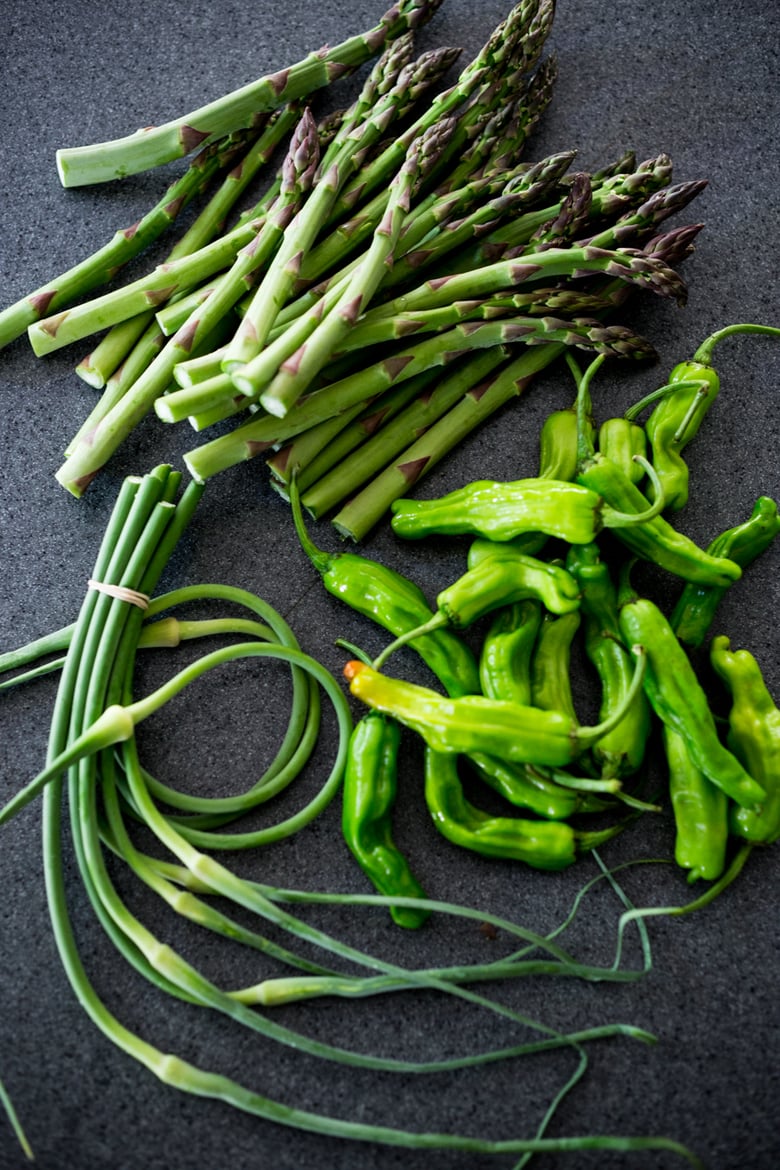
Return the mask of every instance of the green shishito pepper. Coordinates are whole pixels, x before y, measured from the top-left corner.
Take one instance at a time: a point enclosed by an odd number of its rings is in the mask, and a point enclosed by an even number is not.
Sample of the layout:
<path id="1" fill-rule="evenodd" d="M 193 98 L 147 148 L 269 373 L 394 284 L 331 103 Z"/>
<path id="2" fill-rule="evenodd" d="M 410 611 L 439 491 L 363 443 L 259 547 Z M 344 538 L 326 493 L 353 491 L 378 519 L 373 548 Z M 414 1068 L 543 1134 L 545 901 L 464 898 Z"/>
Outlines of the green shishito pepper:
<path id="1" fill-rule="evenodd" d="M 449 752 L 440 752 L 428 747 L 425 753 L 425 798 L 435 826 L 443 836 L 456 845 L 485 856 L 521 861 L 537 869 L 555 871 L 571 865 L 579 853 L 598 847 L 620 830 L 614 827 L 592 832 L 575 830 L 567 821 L 539 820 L 491 815 L 474 806 L 465 796 L 458 772 L 458 756 Z"/>
<path id="2" fill-rule="evenodd" d="M 741 567 L 726 557 L 714 556 L 698 546 L 693 540 L 675 528 L 659 513 L 638 524 L 614 526 L 615 535 L 634 555 L 652 563 L 687 581 L 718 586 L 727 586 L 741 577 Z M 595 453 L 581 463 L 577 478 L 578 484 L 588 487 L 602 499 L 606 507 L 622 515 L 648 516 L 649 500 L 621 469 L 601 453 Z"/>
<path id="3" fill-rule="evenodd" d="M 436 612 L 416 629 L 408 630 L 385 648 L 374 663 L 379 666 L 400 646 L 426 636 L 445 627 L 467 628 L 480 618 L 502 607 L 527 598 L 536 598 L 553 614 L 567 614 L 579 608 L 579 591 L 576 583 L 562 566 L 543 561 L 512 548 L 488 541 L 474 541 L 469 553 L 468 568 L 456 581 L 438 594 L 436 600 Z"/>
<path id="4" fill-rule="evenodd" d="M 645 457 L 647 453 L 647 442 L 644 428 L 624 417 L 614 417 L 604 421 L 598 429 L 598 450 L 612 462 L 619 466 L 632 482 L 639 483 L 645 474 L 643 466 L 635 457 L 640 456 Z"/>
<path id="5" fill-rule="evenodd" d="M 408 898 L 425 897 L 424 891 L 412 872 L 406 859 L 393 840 L 391 819 L 397 791 L 397 762 L 401 733 L 400 725 L 394 720 L 370 710 L 354 727 L 350 740 L 344 774 L 342 806 L 342 830 L 345 841 L 362 870 L 381 894 Z M 415 930 L 427 920 L 430 911 L 402 906 L 390 906 L 390 914 L 397 925 Z"/>
<path id="6" fill-rule="evenodd" d="M 712 555 L 728 557 L 745 569 L 769 547 L 780 530 L 780 519 L 776 502 L 768 497 L 759 497 L 748 520 L 721 533 L 707 548 Z M 718 606 L 727 588 L 688 583 L 683 589 L 671 616 L 671 623 L 678 638 L 688 646 L 701 647 L 707 637 Z"/>
<path id="7" fill-rule="evenodd" d="M 483 638 L 479 660 L 479 668 L 482 691 L 489 698 L 513 701 L 529 706 L 531 699 L 531 658 L 542 615 L 541 603 L 533 598 L 527 598 L 501 608 L 495 614 Z"/>
<path id="8" fill-rule="evenodd" d="M 732 697 L 728 743 L 750 773 L 765 790 L 766 795 L 760 809 L 731 808 L 730 831 L 752 843 L 770 844 L 780 838 L 780 712 L 767 688 L 758 662 L 748 650 L 731 651 L 728 637 L 720 636 L 713 639 L 710 656 L 713 667 L 724 682 Z"/>
<path id="9" fill-rule="evenodd" d="M 688 870 L 688 880 L 692 882 L 698 879 L 716 880 L 724 871 L 728 836 L 728 799 L 724 792 L 713 784 L 694 762 L 683 737 L 669 726 L 664 724 L 662 734 L 669 775 L 669 791 L 675 823 L 675 861 L 682 868 Z"/>
<path id="10" fill-rule="evenodd" d="M 398 499 L 393 505 L 392 528 L 401 538 L 420 539 L 431 534 L 446 535 L 470 534 L 496 541 L 509 541 L 527 532 L 541 532 L 574 544 L 591 544 L 604 528 L 610 528 L 637 555 L 651 561 L 685 579 L 724 586 L 740 578 L 741 568 L 726 558 L 712 557 L 660 516 L 660 506 L 653 506 L 616 465 L 598 453 L 581 463 L 576 483 L 537 478 L 505 482 L 480 480 L 432 500 Z"/>
<path id="11" fill-rule="evenodd" d="M 720 340 L 733 334 L 748 333 L 780 336 L 780 328 L 750 324 L 734 324 L 726 327 L 709 336 L 698 348 L 690 360 L 679 363 L 671 372 L 667 385 L 649 397 L 660 399 L 648 418 L 645 428 L 652 452 L 652 462 L 661 484 L 667 511 L 678 511 L 688 500 L 689 470 L 681 452 L 698 432 L 706 414 L 720 391 L 720 378 L 711 363 L 713 349 Z M 626 413 L 630 418 L 639 413 L 649 399 L 645 399 Z"/>
<path id="12" fill-rule="evenodd" d="M 429 747 L 436 751 L 468 754 L 483 752 L 514 762 L 553 767 L 566 767 L 620 721 L 625 711 L 615 711 L 608 721 L 592 727 L 580 726 L 563 712 L 542 710 L 534 707 L 472 695 L 450 698 L 424 687 L 388 676 L 362 661 L 352 660 L 343 668 L 352 694 L 371 708 L 384 712 L 419 733 Z M 626 708 L 642 683 L 645 656 L 637 646 L 638 663 L 631 691 L 627 697 Z"/>
<path id="13" fill-rule="evenodd" d="M 572 643 L 581 623 L 579 610 L 556 616 L 548 612 L 544 615 L 533 651 L 531 673 L 532 693 L 531 704 L 545 710 L 556 710 L 567 714 L 574 723 L 577 719 L 572 690 L 570 674 Z"/>
<path id="14" fill-rule="evenodd" d="M 708 779 L 741 806 L 748 808 L 760 805 L 766 794 L 760 784 L 751 777 L 733 753 L 721 743 L 709 703 L 688 656 L 661 610 L 648 599 L 627 595 L 625 587 L 620 596 L 619 625 L 626 644 L 644 646 L 647 659 L 644 688 L 650 704 L 662 722 L 681 735 L 694 763 Z"/>
<path id="15" fill-rule="evenodd" d="M 623 644 L 618 622 L 617 591 L 608 566 L 602 559 L 598 544 L 571 546 L 566 559 L 566 566 L 580 589 L 585 654 L 595 669 L 601 688 L 600 718 L 604 719 L 618 706 L 622 704 L 633 674 L 631 656 Z M 637 771 L 643 761 L 650 728 L 650 711 L 644 694 L 640 692 L 618 726 L 600 740 L 593 750 L 594 757 L 605 776 L 629 775 Z"/>
<path id="16" fill-rule="evenodd" d="M 320 575 L 328 592 L 397 637 L 404 635 L 430 621 L 434 614 L 422 590 L 412 581 L 386 566 L 357 554 L 341 552 L 329 553 L 316 547 L 305 530 L 296 484 L 293 476 L 290 494 L 294 523 L 301 546 Z M 414 648 L 451 696 L 477 693 L 481 690 L 476 658 L 468 646 L 450 629 L 436 629 L 414 641 Z"/>

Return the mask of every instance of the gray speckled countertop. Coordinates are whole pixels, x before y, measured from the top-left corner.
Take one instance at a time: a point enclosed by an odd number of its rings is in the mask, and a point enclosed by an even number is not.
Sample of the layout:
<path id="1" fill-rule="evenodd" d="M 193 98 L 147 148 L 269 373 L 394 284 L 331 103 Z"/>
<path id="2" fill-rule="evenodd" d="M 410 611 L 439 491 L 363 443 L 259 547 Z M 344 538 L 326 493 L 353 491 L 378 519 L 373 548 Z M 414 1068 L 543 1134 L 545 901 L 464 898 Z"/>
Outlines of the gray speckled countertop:
<path id="1" fill-rule="evenodd" d="M 633 147 L 641 158 L 668 151 L 678 179 L 708 178 L 710 184 L 684 218 L 707 224 L 683 270 L 691 291 L 686 309 L 646 296 L 635 300 L 628 318 L 658 346 L 660 365 L 602 370 L 597 400 L 618 410 L 652 388 L 711 331 L 739 319 L 777 323 L 778 191 L 778 16 L 772 3 L 656 3 L 560 0 L 551 42 L 560 70 L 554 101 L 529 145 L 528 158 L 574 146 L 582 169 L 596 168 Z M 56 147 L 103 140 L 173 116 L 375 22 L 382 4 L 336 0 L 329 4 L 125 0 L 96 4 L 59 0 L 43 6 L 3 0 L 0 62 L 3 128 L 0 140 L 0 302 L 7 305 L 86 255 L 158 198 L 162 177 L 147 173 L 111 186 L 63 191 L 53 163 Z M 550 1134 L 664 1133 L 694 1148 L 710 1170 L 773 1170 L 780 1162 L 778 1131 L 778 859 L 774 850 L 755 853 L 738 883 L 719 901 L 691 919 L 652 921 L 653 970 L 637 985 L 531 981 L 501 990 L 506 1003 L 561 1028 L 620 1018 L 657 1034 L 655 1048 L 621 1040 L 593 1048 L 590 1070 L 554 1121 Z M 33 805 L 0 833 L 0 1074 L 16 1104 L 42 1170 L 392 1170 L 508 1170 L 514 1159 L 341 1143 L 278 1126 L 165 1086 L 106 1041 L 77 1004 L 60 966 L 48 921 L 40 858 L 39 806 Z M 246 1033 L 212 1014 L 162 998 L 111 953 L 68 860 L 72 916 L 94 984 L 120 1018 L 163 1048 L 244 1079 L 261 1093 L 311 1109 L 415 1129 L 456 1130 L 499 1138 L 533 1131 L 550 1095 L 574 1066 L 565 1058 L 497 1063 L 474 1071 L 407 1078 L 339 1068 Z M 4 649 L 73 620 L 119 482 L 162 461 L 178 462 L 193 433 L 147 419 L 78 503 L 53 478 L 64 444 L 82 421 L 95 393 L 73 374 L 79 346 L 37 361 L 23 338 L 0 353 L 0 648 Z M 383 640 L 326 596 L 297 545 L 285 506 L 258 460 L 220 476 L 212 484 L 165 579 L 169 585 L 219 580 L 254 590 L 285 613 L 303 646 L 338 674 L 344 658 L 333 642 L 339 635 L 378 649 Z M 702 542 L 747 514 L 758 494 L 778 497 L 780 348 L 765 339 L 733 339 L 717 353 L 724 390 L 690 453 L 694 490 L 679 524 Z M 143 746 L 150 766 L 178 779 L 194 770 L 209 787 L 246 784 L 279 723 L 286 695 L 275 674 L 257 668 L 214 684 L 144 731 Z M 546 931 L 561 919 L 580 885 L 596 871 L 589 861 L 555 877 L 466 855 L 434 835 L 422 802 L 418 756 L 406 750 L 397 833 L 431 895 L 465 902 Z M 509 1042 L 510 1029 L 472 1008 L 420 994 L 351 1004 L 330 1001 L 283 1009 L 280 1021 L 349 1047 L 435 1056 Z M 476 478 L 534 474 L 537 430 L 545 412 L 570 400 L 569 376 L 554 368 L 521 400 L 474 435 L 418 488 L 429 496 Z M 303 834 L 238 862 L 242 870 L 279 885 L 364 891 L 366 887 L 340 840 L 335 804 Z M 504 944 L 459 921 L 400 936 L 382 912 L 322 912 L 321 922 L 367 949 L 406 963 L 447 962 L 455 952 L 485 957 Z M 779 548 L 773 548 L 723 602 L 719 625 L 759 657 L 776 695 L 780 693 Z M 1 696 L 0 800 L 6 799 L 42 766 L 55 681 L 50 678 Z M 504 0 L 446 0 L 419 45 L 457 44 L 472 55 L 510 7 Z M 364 550 L 415 576 L 432 597 L 461 563 L 462 548 L 402 546 L 382 524 Z M 604 963 L 613 952 L 616 909 L 612 895 L 596 891 L 579 918 L 570 943 L 577 953 Z M 669 1154 L 584 1153 L 538 1157 L 538 1169 L 661 1170 L 680 1164 Z M 691 896 L 680 873 L 667 865 L 627 870 L 625 888 L 637 904 L 675 904 Z M 648 816 L 604 852 L 608 862 L 670 855 L 671 819 Z M 254 965 L 216 944 L 199 940 L 198 961 L 224 987 L 249 977 Z M 141 917 L 167 938 L 168 915 L 123 882 Z M 0 1115 L 0 1169 L 15 1170 L 24 1162 Z M 322 523 L 315 538 L 336 549 L 337 536 Z"/>

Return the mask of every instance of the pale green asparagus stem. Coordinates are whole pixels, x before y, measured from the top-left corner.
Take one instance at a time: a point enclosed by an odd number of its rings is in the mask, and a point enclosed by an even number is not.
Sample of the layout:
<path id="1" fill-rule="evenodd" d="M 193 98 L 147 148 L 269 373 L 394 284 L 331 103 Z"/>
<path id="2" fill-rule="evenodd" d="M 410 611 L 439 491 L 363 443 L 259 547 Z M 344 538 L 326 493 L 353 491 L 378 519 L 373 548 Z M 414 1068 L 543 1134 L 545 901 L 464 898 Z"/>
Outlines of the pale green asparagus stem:
<path id="1" fill-rule="evenodd" d="M 60 149 L 57 153 L 57 164 L 61 182 L 67 187 L 107 181 L 163 164 L 184 156 L 194 149 L 241 128 L 253 125 L 258 116 L 307 95 L 352 71 L 377 54 L 387 42 L 427 22 L 439 7 L 442 0 L 399 0 L 371 30 L 353 37 L 333 47 L 314 52 L 296 64 L 259 79 L 179 118 L 116 140 L 90 146 Z"/>

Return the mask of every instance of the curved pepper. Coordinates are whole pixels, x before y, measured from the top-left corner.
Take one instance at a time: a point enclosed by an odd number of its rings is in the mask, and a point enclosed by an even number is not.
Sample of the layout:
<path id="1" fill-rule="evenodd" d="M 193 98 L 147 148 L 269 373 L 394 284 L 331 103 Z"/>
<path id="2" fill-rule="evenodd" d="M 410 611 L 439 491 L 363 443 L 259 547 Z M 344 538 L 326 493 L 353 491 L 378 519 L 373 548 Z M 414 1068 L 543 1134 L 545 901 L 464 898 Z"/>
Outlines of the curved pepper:
<path id="1" fill-rule="evenodd" d="M 669 774 L 669 789 L 675 823 L 675 860 L 680 867 L 688 870 L 688 880 L 692 882 L 698 879 L 716 880 L 724 870 L 728 836 L 728 799 L 724 792 L 713 784 L 693 762 L 685 741 L 679 733 L 664 724 L 662 733 Z"/>
<path id="2" fill-rule="evenodd" d="M 668 379 L 668 392 L 662 395 L 647 420 L 646 431 L 652 452 L 652 463 L 662 485 L 666 509 L 673 512 L 681 509 L 688 500 L 689 469 L 681 453 L 698 432 L 707 413 L 720 391 L 720 379 L 712 364 L 712 352 L 718 342 L 731 335 L 745 333 L 780 336 L 780 328 L 750 324 L 734 324 L 714 332 L 698 347 L 692 358 L 675 366 Z"/>
<path id="3" fill-rule="evenodd" d="M 776 502 L 768 497 L 759 497 L 748 520 L 720 534 L 707 548 L 712 555 L 728 557 L 744 569 L 762 554 L 770 545 L 780 530 L 780 519 Z M 700 647 L 706 639 L 719 604 L 727 591 L 727 587 L 688 584 L 684 587 L 671 616 L 671 623 L 678 638 L 689 646 Z"/>
<path id="4" fill-rule="evenodd" d="M 547 819 L 565 819 L 577 812 L 598 811 L 604 807 L 604 801 L 570 788 L 564 788 L 537 768 L 530 765 L 510 762 L 484 752 L 470 752 L 466 758 L 474 768 L 479 778 L 513 806 L 529 810 Z"/>
<path id="5" fill-rule="evenodd" d="M 681 735 L 694 763 L 709 780 L 742 806 L 749 808 L 760 804 L 766 795 L 764 789 L 748 773 L 733 753 L 721 743 L 710 707 L 687 654 L 675 635 L 666 617 L 656 605 L 647 599 L 635 597 L 624 601 L 619 611 L 619 627 L 626 643 L 643 645 L 647 656 L 644 689 L 651 705 L 662 722 Z"/>
<path id="6" fill-rule="evenodd" d="M 612 528 L 616 537 L 637 556 L 659 566 L 687 581 L 726 587 L 742 575 L 739 565 L 725 557 L 714 556 L 702 549 L 691 539 L 676 529 L 660 514 L 640 523 Z M 646 513 L 650 502 L 620 468 L 599 452 L 581 462 L 577 482 L 598 493 L 609 507 L 624 515 Z M 589 540 L 571 543 L 590 543 Z"/>
<path id="7" fill-rule="evenodd" d="M 458 773 L 458 760 L 455 754 L 438 752 L 428 747 L 425 754 L 425 798 L 434 823 L 439 832 L 454 844 L 485 856 L 522 861 L 535 868 L 546 870 L 560 870 L 573 863 L 578 853 L 601 845 L 618 831 L 615 827 L 592 833 L 575 831 L 568 822 L 492 816 L 477 808 L 466 799 Z"/>
<path id="8" fill-rule="evenodd" d="M 350 739 L 343 783 L 342 830 L 345 841 L 362 870 L 382 895 L 425 898 L 425 893 L 393 839 L 391 817 L 397 790 L 397 759 L 400 741 L 400 727 L 395 721 L 369 711 L 355 726 Z M 417 929 L 429 916 L 429 911 L 402 906 L 390 906 L 390 914 L 398 926 Z"/>
<path id="9" fill-rule="evenodd" d="M 388 896 L 425 897 L 425 893 L 393 840 L 391 818 L 397 790 L 397 760 L 400 743 L 400 725 L 392 720 L 371 710 L 356 724 L 350 740 L 343 783 L 342 828 L 344 839 L 353 855 L 379 892 Z M 391 907 L 390 912 L 396 924 L 409 928 L 417 928 L 428 918 L 430 912 L 404 907 Z"/>
<path id="10" fill-rule="evenodd" d="M 721 389 L 719 376 L 711 366 L 693 359 L 678 364 L 669 375 L 669 385 L 676 388 L 659 401 L 648 418 L 645 427 L 651 450 L 653 466 L 661 482 L 666 508 L 670 511 L 680 510 L 688 501 L 689 469 L 682 455 L 683 449 L 696 435 L 706 414 Z"/>
<path id="11" fill-rule="evenodd" d="M 356 554 L 342 552 L 328 553 L 317 548 L 305 531 L 298 493 L 293 479 L 290 492 L 294 522 L 301 546 L 320 575 L 328 592 L 398 637 L 418 628 L 431 620 L 434 615 L 424 594 L 415 583 L 388 567 Z M 480 689 L 479 672 L 475 656 L 467 645 L 450 629 L 437 629 L 414 640 L 414 648 L 451 696 L 478 693 Z"/>
<path id="12" fill-rule="evenodd" d="M 537 638 L 533 653 L 531 669 L 531 704 L 545 710 L 556 710 L 564 712 L 573 722 L 577 721 L 570 679 L 571 645 L 581 621 L 579 612 L 575 611 L 558 616 L 545 614 Z"/>
<path id="13" fill-rule="evenodd" d="M 597 545 L 572 546 L 567 555 L 566 566 L 580 588 L 585 653 L 598 675 L 602 691 L 599 718 L 604 719 L 623 702 L 633 674 L 631 656 L 623 644 L 618 622 L 617 590 Z M 619 725 L 594 746 L 593 755 L 605 776 L 627 775 L 636 771 L 643 761 L 650 728 L 650 711 L 644 694 L 640 692 Z"/>
<path id="14" fill-rule="evenodd" d="M 528 598 L 498 610 L 484 636 L 478 664 L 482 691 L 489 698 L 513 701 L 528 705 L 531 701 L 531 687 L 530 670 L 532 653 L 542 616 L 540 603 L 536 599 Z"/>
<path id="15" fill-rule="evenodd" d="M 429 689 L 385 675 L 363 662 L 355 660 L 347 663 L 344 673 L 350 684 L 350 692 L 368 706 L 392 716 L 421 735 L 429 747 L 437 751 L 462 753 L 483 752 L 514 762 L 560 768 L 570 764 L 622 718 L 623 711 L 615 712 L 611 719 L 593 727 L 580 726 L 565 714 L 474 695 L 449 698 Z M 634 692 L 642 685 L 643 661 L 641 655 L 634 679 Z"/>
<path id="16" fill-rule="evenodd" d="M 407 631 L 386 647 L 375 661 L 378 667 L 399 647 L 446 626 L 464 628 L 497 609 L 528 597 L 539 599 L 552 612 L 562 614 L 576 610 L 579 605 L 578 586 L 562 566 L 541 561 L 512 549 L 501 551 L 501 546 L 483 542 L 491 547 L 487 555 L 473 559 L 473 567 L 436 596 L 437 612 L 416 630 Z"/>
<path id="17" fill-rule="evenodd" d="M 721 636 L 714 639 L 711 648 L 711 661 L 715 670 L 725 683 L 732 697 L 730 716 L 729 745 L 755 779 L 764 789 L 766 794 L 760 809 L 733 808 L 731 812 L 730 823 L 733 832 L 751 842 L 770 844 L 780 838 L 780 713 L 767 688 L 758 661 L 746 650 L 731 651 L 729 638 Z"/>
<path id="18" fill-rule="evenodd" d="M 623 417 L 615 417 L 603 421 L 598 432 L 598 448 L 600 452 L 618 466 L 633 483 L 638 484 L 646 474 L 641 464 L 634 457 L 647 455 L 647 442 L 644 428 Z"/>
<path id="19" fill-rule="evenodd" d="M 529 478 L 509 482 L 478 480 L 436 499 L 420 500 L 401 498 L 393 502 L 391 526 L 396 534 L 406 539 L 419 539 L 432 534 L 448 535 L 471 534 L 498 541 L 507 541 L 528 532 L 541 533 L 576 543 L 586 543 L 594 539 L 603 526 L 601 515 L 602 501 L 598 494 L 579 484 L 543 478 Z"/>

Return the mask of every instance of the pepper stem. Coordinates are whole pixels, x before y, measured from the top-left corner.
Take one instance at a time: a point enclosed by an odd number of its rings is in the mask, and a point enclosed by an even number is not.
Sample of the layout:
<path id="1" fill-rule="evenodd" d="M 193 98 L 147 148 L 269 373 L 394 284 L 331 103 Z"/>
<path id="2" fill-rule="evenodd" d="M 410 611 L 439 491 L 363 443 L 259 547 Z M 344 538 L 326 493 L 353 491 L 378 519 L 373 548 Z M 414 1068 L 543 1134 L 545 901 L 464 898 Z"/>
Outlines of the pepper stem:
<path id="1" fill-rule="evenodd" d="M 652 519 L 662 511 L 666 503 L 666 496 L 660 479 L 654 467 L 644 456 L 636 454 L 631 458 L 644 469 L 653 486 L 654 498 L 652 505 L 643 511 L 635 513 L 628 513 L 617 511 L 605 505 L 603 511 L 605 526 L 610 528 L 627 527 L 644 523 Z"/>
<path id="2" fill-rule="evenodd" d="M 745 333 L 762 334 L 780 337 L 780 328 L 750 323 L 741 323 L 727 326 L 715 332 L 705 339 L 696 351 L 692 360 L 707 365 L 711 364 L 712 351 L 717 343 L 724 338 L 737 334 Z"/>
<path id="3" fill-rule="evenodd" d="M 696 416 L 704 407 L 706 400 L 710 394 L 711 388 L 708 383 L 702 382 L 679 425 L 672 438 L 672 444 L 678 446 L 682 444 L 688 429 Z"/>
<path id="4" fill-rule="evenodd" d="M 393 652 L 397 649 L 421 636 L 434 631 L 446 625 L 449 619 L 444 611 L 436 611 L 428 621 L 402 634 L 382 650 L 372 665 L 375 670 L 379 670 Z"/>
<path id="5" fill-rule="evenodd" d="M 316 570 L 322 574 L 326 573 L 339 553 L 330 553 L 318 548 L 311 539 L 306 529 L 300 499 L 300 495 L 297 483 L 297 470 L 293 470 L 289 485 L 288 495 L 291 507 L 295 531 L 302 548 Z"/>
<path id="6" fill-rule="evenodd" d="M 625 694 L 623 701 L 608 717 L 599 724 L 587 727 L 582 726 L 575 729 L 572 734 L 576 742 L 584 747 L 590 747 L 605 735 L 610 732 L 622 721 L 637 698 L 643 686 L 646 667 L 647 656 L 645 648 L 638 643 L 631 647 L 631 652 L 637 659 L 637 665 Z"/>
<path id="7" fill-rule="evenodd" d="M 640 399 L 625 411 L 623 417 L 629 421 L 635 421 L 644 410 L 661 399 L 680 389 L 694 389 L 704 384 L 702 379 L 689 380 L 686 379 L 663 385 Z"/>
<path id="8" fill-rule="evenodd" d="M 592 412 L 592 398 L 590 392 L 590 384 L 595 374 L 604 362 L 606 355 L 600 354 L 594 359 L 582 374 L 577 363 L 573 356 L 567 353 L 566 359 L 577 386 L 577 394 L 575 403 L 577 422 L 577 450 L 578 464 L 582 465 L 594 456 L 595 450 L 593 443 L 589 436 L 588 420 Z"/>

